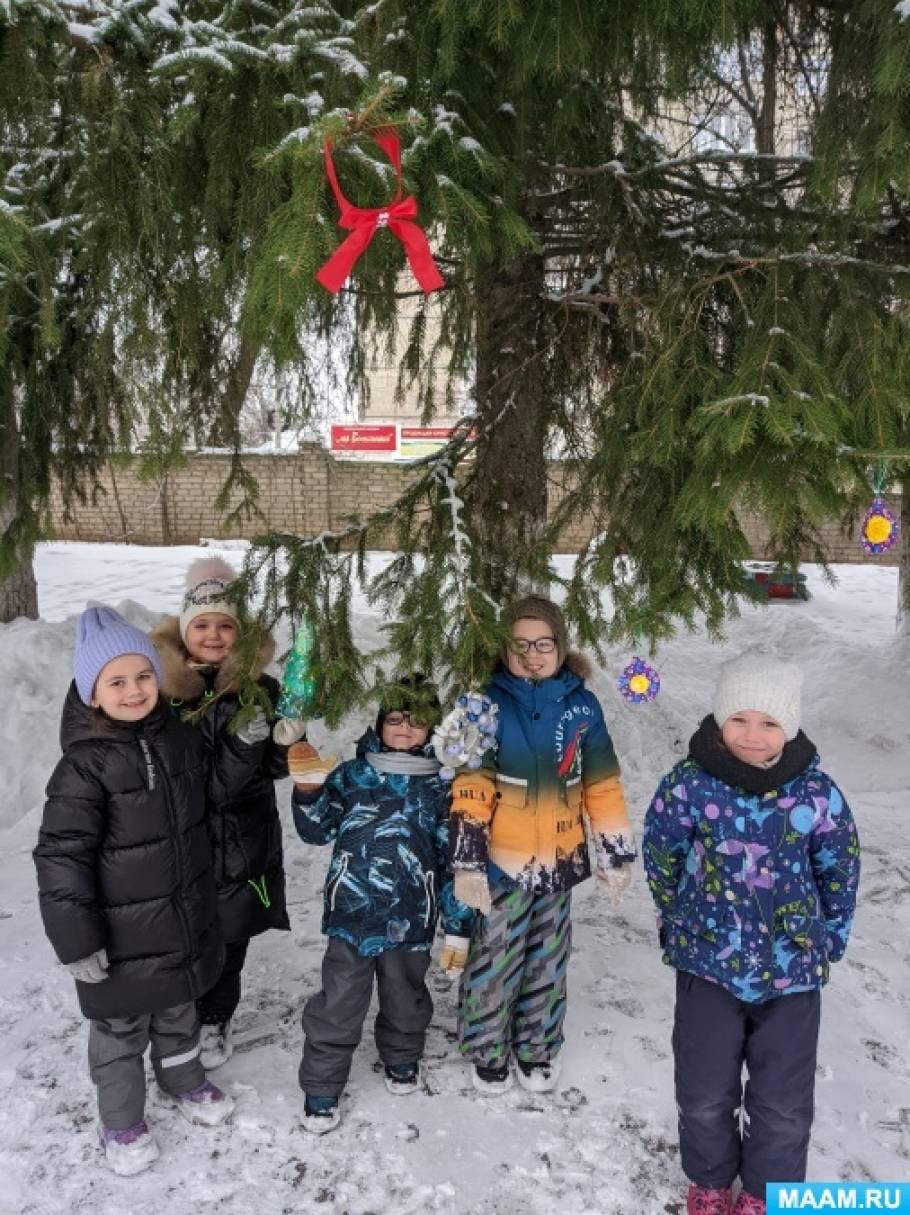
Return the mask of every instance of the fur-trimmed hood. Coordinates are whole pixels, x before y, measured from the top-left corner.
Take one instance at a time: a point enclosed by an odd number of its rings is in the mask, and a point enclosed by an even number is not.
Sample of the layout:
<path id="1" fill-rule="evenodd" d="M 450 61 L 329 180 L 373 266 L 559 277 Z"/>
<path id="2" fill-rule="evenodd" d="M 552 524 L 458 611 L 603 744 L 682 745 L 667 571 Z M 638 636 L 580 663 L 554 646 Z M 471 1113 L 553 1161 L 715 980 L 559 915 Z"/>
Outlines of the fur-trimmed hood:
<path id="1" fill-rule="evenodd" d="M 167 698 L 195 702 L 205 691 L 206 681 L 203 671 L 188 665 L 188 653 L 180 635 L 179 616 L 168 616 L 151 632 L 151 638 L 161 658 L 163 675 L 162 690 Z M 214 693 L 230 693 L 238 690 L 239 682 L 234 655 L 230 654 L 219 667 L 215 676 Z M 258 680 L 275 657 L 276 645 L 271 634 L 265 634 L 249 673 L 252 680 Z"/>

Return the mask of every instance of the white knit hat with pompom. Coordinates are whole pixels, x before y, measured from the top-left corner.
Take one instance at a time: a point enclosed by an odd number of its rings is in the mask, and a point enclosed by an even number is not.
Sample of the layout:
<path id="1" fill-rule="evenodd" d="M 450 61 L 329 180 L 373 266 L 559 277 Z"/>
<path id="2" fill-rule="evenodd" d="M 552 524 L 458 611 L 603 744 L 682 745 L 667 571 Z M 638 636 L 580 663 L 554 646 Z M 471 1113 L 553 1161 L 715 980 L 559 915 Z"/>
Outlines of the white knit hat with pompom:
<path id="1" fill-rule="evenodd" d="M 185 640 L 187 628 L 194 618 L 206 613 L 217 613 L 225 615 L 236 621 L 238 617 L 236 605 L 225 598 L 227 588 L 237 577 L 237 571 L 220 558 L 212 557 L 195 560 L 187 571 L 186 588 L 179 620 L 180 637 Z"/>

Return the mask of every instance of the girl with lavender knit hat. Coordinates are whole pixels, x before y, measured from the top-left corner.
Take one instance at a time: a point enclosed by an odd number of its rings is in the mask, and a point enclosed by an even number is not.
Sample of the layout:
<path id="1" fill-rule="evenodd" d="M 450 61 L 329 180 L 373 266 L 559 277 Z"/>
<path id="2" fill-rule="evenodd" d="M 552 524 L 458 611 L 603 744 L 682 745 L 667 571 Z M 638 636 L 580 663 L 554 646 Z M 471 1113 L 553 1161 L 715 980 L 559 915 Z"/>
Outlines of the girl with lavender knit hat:
<path id="1" fill-rule="evenodd" d="M 100 1121 L 99 1138 L 108 1166 L 119 1175 L 136 1174 L 154 1162 L 160 1152 L 145 1120 L 145 1051 L 149 1046 L 157 1084 L 189 1122 L 213 1126 L 229 1118 L 233 1100 L 207 1080 L 200 1060 L 199 1027 L 194 1001 L 216 980 L 224 959 L 205 813 L 209 757 L 197 731 L 175 719 L 159 696 L 160 660 L 149 638 L 108 607 L 92 607 L 78 620 L 73 681 L 66 696 L 61 723 L 62 756 L 50 780 L 35 858 L 42 922 L 57 956 L 74 979 L 81 1010 L 89 1020 L 89 1066 L 97 1091 Z"/>

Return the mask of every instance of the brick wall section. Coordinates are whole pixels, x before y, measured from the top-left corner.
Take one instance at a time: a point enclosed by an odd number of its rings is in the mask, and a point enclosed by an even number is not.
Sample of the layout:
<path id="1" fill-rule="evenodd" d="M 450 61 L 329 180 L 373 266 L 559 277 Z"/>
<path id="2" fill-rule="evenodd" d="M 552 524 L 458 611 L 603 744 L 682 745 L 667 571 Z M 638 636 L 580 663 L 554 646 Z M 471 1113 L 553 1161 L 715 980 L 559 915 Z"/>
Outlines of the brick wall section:
<path id="1" fill-rule="evenodd" d="M 60 539 L 131 542 L 142 544 L 194 544 L 201 538 L 249 538 L 272 528 L 307 536 L 343 529 L 351 516 L 368 516 L 393 502 L 407 487 L 413 475 L 406 465 L 384 462 L 337 461 L 317 445 L 308 445 L 295 455 L 247 455 L 244 464 L 259 482 L 259 514 L 228 524 L 215 513 L 213 503 L 230 470 L 230 457 L 219 454 L 192 454 L 184 467 L 170 472 L 164 483 L 141 483 L 129 467 L 120 467 L 101 477 L 98 491 L 84 504 L 77 504 L 66 519 L 58 491 L 52 496 L 49 513 L 55 536 Z M 898 564 L 898 547 L 881 556 L 867 556 L 859 545 L 859 517 L 846 533 L 835 519 L 823 531 L 830 561 Z M 562 534 L 559 552 L 577 552 L 591 532 L 585 520 L 576 520 Z M 767 530 L 758 518 L 744 516 L 744 528 L 758 560 L 766 555 Z M 551 484 L 552 502 L 566 489 L 556 467 Z M 373 543 L 372 547 L 395 547 L 394 535 L 391 531 Z M 895 515 L 899 515 L 900 497 L 889 494 L 886 499 Z"/>

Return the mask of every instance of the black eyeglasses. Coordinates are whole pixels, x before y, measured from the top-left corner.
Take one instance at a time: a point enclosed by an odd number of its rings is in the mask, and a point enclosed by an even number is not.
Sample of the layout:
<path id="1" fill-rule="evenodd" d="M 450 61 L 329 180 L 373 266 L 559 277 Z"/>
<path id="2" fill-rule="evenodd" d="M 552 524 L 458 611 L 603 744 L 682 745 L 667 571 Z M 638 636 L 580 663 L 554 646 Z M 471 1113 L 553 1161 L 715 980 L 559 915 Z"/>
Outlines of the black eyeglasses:
<path id="1" fill-rule="evenodd" d="M 406 722 L 410 727 L 418 729 L 423 729 L 428 727 L 428 723 L 414 716 L 409 712 L 393 711 L 386 714 L 383 720 L 383 724 L 394 726 L 399 726 Z"/>
<path id="2" fill-rule="evenodd" d="M 522 654 L 526 654 L 533 650 L 540 654 L 546 655 L 554 652 L 557 647 L 557 642 L 556 637 L 544 637 L 533 641 L 525 639 L 513 638 L 512 643 L 517 651 Z"/>

